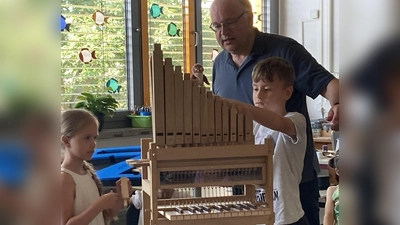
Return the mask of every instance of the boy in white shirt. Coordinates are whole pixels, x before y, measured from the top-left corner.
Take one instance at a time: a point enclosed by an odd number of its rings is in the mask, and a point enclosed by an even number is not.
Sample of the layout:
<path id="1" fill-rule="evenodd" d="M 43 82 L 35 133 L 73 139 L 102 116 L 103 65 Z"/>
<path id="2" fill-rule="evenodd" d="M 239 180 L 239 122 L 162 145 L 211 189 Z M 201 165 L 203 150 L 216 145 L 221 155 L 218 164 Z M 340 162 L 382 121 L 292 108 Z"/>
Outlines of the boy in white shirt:
<path id="1" fill-rule="evenodd" d="M 276 57 L 272 57 L 260 61 L 254 68 L 252 73 L 253 83 L 253 98 L 254 106 L 234 100 L 229 99 L 227 100 L 233 104 L 249 109 L 254 118 L 254 124 L 255 144 L 263 144 L 266 138 L 273 138 L 275 145 L 273 160 L 273 177 L 274 199 L 275 224 L 278 225 L 284 224 L 305 225 L 309 224 L 300 203 L 299 186 L 302 177 L 303 163 L 306 150 L 306 121 L 303 115 L 299 113 L 286 111 L 286 102 L 292 95 L 294 88 L 294 71 L 291 65 L 287 61 L 282 58 Z"/>

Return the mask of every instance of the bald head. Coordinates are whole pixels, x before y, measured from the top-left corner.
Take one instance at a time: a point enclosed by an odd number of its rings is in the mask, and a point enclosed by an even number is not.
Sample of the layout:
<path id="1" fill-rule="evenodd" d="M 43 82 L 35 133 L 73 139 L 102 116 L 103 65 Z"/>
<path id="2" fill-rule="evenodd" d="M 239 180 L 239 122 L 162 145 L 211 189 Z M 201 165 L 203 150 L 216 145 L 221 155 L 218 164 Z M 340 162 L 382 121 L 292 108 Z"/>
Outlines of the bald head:
<path id="1" fill-rule="evenodd" d="M 246 55 L 250 53 L 255 36 L 255 30 L 253 26 L 253 19 L 252 6 L 249 0 L 214 0 L 210 8 L 210 13 L 212 26 L 217 26 L 219 29 L 214 29 L 216 38 L 221 47 L 232 54 L 242 55 Z"/>
<path id="2" fill-rule="evenodd" d="M 214 0 L 210 7 L 210 12 L 211 14 L 216 13 L 218 14 L 223 12 L 224 11 L 228 11 L 230 14 L 235 15 L 240 12 L 251 12 L 245 15 L 245 16 L 251 19 L 252 21 L 253 17 L 251 1 L 247 0 Z"/>
<path id="3" fill-rule="evenodd" d="M 252 6 L 250 1 L 248 0 L 214 0 L 210 8 L 210 10 L 215 10 L 215 7 L 228 7 L 235 8 L 236 6 L 241 8 L 242 9 L 246 10 L 244 11 L 252 12 Z"/>

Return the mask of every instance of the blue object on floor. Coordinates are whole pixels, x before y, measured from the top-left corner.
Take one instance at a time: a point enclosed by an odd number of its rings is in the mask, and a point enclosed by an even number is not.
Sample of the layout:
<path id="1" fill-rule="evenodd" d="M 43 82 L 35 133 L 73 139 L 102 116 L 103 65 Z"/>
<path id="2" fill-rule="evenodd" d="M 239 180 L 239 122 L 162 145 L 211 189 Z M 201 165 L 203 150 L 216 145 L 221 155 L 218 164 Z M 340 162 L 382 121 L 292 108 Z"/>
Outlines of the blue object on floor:
<path id="1" fill-rule="evenodd" d="M 98 171 L 96 173 L 99 178 L 104 186 L 115 186 L 115 182 L 121 178 L 123 177 L 127 177 L 131 182 L 133 186 L 140 186 L 141 184 L 141 174 L 137 172 L 133 172 L 133 168 L 124 161 L 123 161 L 110 166 L 109 166 Z M 131 158 L 134 159 L 141 159 L 141 153 L 137 152 L 135 157 Z"/>
<path id="2" fill-rule="evenodd" d="M 123 152 L 139 152 L 141 151 L 141 147 L 140 145 L 138 146 L 126 146 L 118 147 L 100 148 L 96 149 L 96 152 L 103 153 Z"/>
<path id="3" fill-rule="evenodd" d="M 141 146 L 123 146 L 125 147 L 120 147 L 102 148 L 96 149 L 94 154 L 93 154 L 92 158 L 89 162 L 94 166 L 95 170 L 99 170 L 116 163 L 121 162 L 134 157 L 141 154 Z"/>
<path id="4" fill-rule="evenodd" d="M 112 158 L 117 159 L 121 158 L 126 159 L 133 157 L 132 155 L 138 152 L 140 153 L 141 151 L 141 146 L 127 146 L 125 147 L 118 147 L 106 148 L 102 148 L 96 149 L 91 161 L 102 160 Z"/>

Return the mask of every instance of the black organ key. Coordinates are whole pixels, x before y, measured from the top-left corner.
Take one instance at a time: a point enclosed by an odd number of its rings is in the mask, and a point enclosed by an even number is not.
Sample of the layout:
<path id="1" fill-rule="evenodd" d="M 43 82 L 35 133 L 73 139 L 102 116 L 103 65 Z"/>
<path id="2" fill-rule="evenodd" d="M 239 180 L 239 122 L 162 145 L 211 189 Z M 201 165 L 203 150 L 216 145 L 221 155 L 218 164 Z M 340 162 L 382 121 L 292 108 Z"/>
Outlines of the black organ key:
<path id="1" fill-rule="evenodd" d="M 232 207 L 238 210 L 242 210 L 243 208 L 241 205 L 237 204 L 233 204 Z"/>
<path id="2" fill-rule="evenodd" d="M 253 204 L 249 203 L 246 203 L 247 206 L 252 209 L 257 209 L 257 206 Z"/>
<path id="3" fill-rule="evenodd" d="M 250 207 L 248 205 L 240 203 L 241 204 L 237 204 L 244 209 L 249 210 L 250 210 Z"/>
<path id="4" fill-rule="evenodd" d="M 225 210 L 219 205 L 217 205 L 213 207 L 215 208 L 215 209 L 221 212 Z"/>
<path id="5" fill-rule="evenodd" d="M 221 208 L 227 211 L 230 211 L 230 207 L 229 207 L 226 205 L 220 205 L 218 206 L 223 207 Z"/>
<path id="6" fill-rule="evenodd" d="M 211 208 L 206 206 L 200 206 L 203 210 L 207 212 L 211 212 Z"/>
<path id="7" fill-rule="evenodd" d="M 194 206 L 195 210 L 199 212 L 203 212 L 203 209 L 202 208 L 198 206 Z"/>
<path id="8" fill-rule="evenodd" d="M 176 207 L 176 212 L 180 214 L 183 214 L 184 212 L 182 208 L 178 207 Z"/>
<path id="9" fill-rule="evenodd" d="M 189 205 L 188 210 L 188 211 L 192 213 L 196 213 L 196 209 L 194 207 L 190 207 Z"/>

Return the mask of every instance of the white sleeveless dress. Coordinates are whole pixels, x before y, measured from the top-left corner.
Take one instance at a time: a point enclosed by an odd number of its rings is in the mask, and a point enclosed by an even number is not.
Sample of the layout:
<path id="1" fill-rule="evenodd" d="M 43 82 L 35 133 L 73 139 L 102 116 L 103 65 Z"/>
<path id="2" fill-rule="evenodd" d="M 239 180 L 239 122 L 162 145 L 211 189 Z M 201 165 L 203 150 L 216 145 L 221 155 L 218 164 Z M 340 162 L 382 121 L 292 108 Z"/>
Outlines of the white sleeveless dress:
<path id="1" fill-rule="evenodd" d="M 84 211 L 97 201 L 100 196 L 95 182 L 89 172 L 85 175 L 81 175 L 64 168 L 61 168 L 61 171 L 65 172 L 71 175 L 75 183 L 75 189 L 76 193 L 74 207 L 74 216 L 78 215 Z M 102 212 L 96 216 L 88 225 L 106 225 L 103 216 Z"/>

